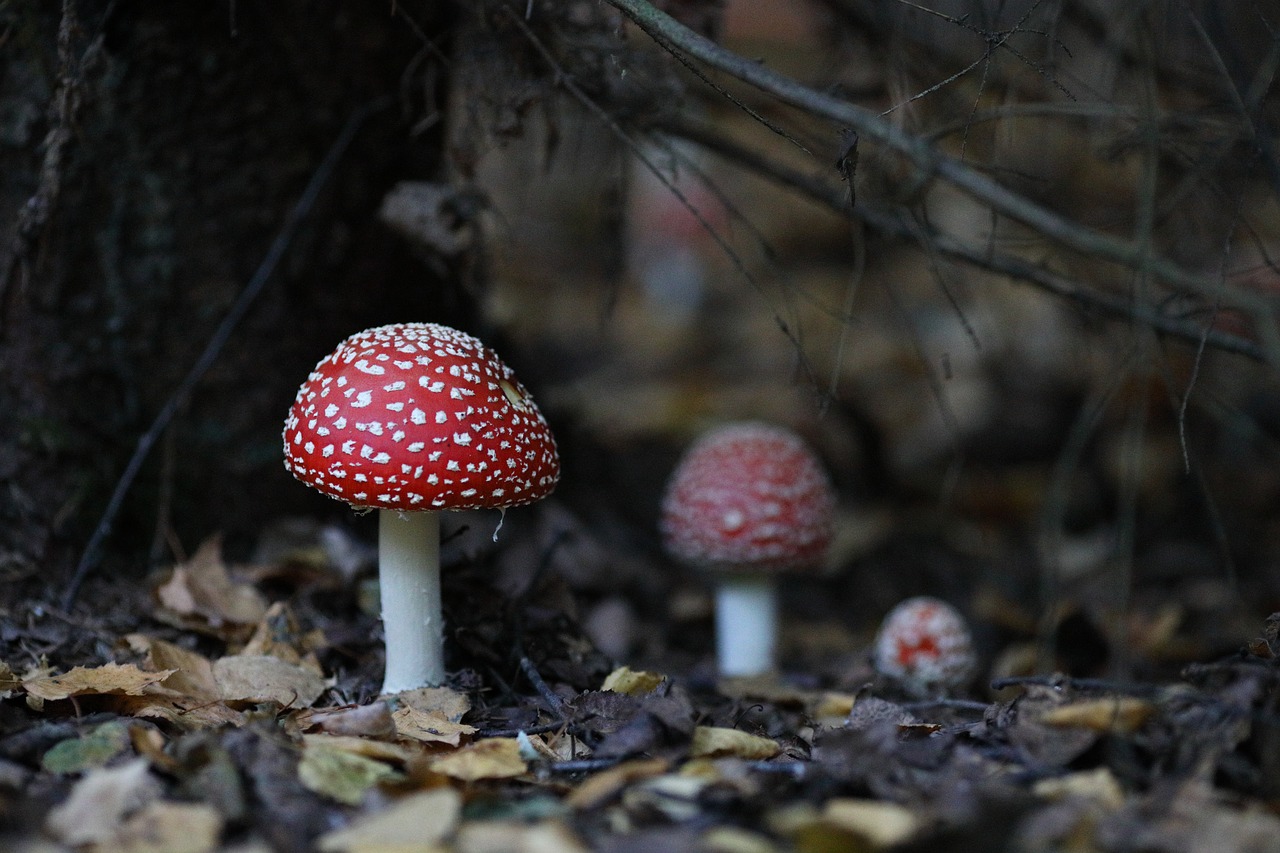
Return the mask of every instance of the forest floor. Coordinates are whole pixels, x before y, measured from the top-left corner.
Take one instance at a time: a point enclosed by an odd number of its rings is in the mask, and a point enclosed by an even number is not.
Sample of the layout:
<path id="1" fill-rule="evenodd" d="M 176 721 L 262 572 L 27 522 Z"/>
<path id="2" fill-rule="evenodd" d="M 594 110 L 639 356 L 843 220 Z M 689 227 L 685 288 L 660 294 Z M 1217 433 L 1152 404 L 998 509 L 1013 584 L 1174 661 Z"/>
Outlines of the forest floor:
<path id="1" fill-rule="evenodd" d="M 563 535 L 538 549 L 517 528 L 510 548 L 453 555 L 445 583 L 449 684 L 388 698 L 377 696 L 382 656 L 366 554 L 341 531 L 310 529 L 258 562 L 228 566 L 215 539 L 147 584 L 93 581 L 73 615 L 33 602 L 3 613 L 4 666 L 0 668 L 0 819 L 9 851 L 527 851 L 1144 850 L 1272 850 L 1280 848 L 1275 778 L 1280 771 L 1280 619 L 1261 623 L 1232 650 L 1201 661 L 1171 664 L 1168 659 L 1204 647 L 1167 619 L 1130 623 L 1132 671 L 1167 675 L 1126 679 L 1048 674 L 1008 677 L 993 691 L 988 679 L 1028 653 L 1027 643 L 1004 642 L 971 686 L 923 700 L 906 696 L 867 667 L 867 634 L 840 629 L 821 609 L 839 607 L 829 594 L 786 635 L 786 663 L 775 677 L 718 681 L 711 670 L 708 602 L 697 583 L 663 589 L 666 625 L 574 605 L 570 583 L 547 567 L 590 553 Z M 641 666 L 621 667 L 593 643 L 579 623 L 630 628 Z M 527 570 L 515 595 L 491 585 L 505 571 L 495 555 L 514 552 Z M 1076 669 L 1100 668 L 1081 656 L 1086 630 L 1077 625 L 1057 638 L 1076 649 Z"/>

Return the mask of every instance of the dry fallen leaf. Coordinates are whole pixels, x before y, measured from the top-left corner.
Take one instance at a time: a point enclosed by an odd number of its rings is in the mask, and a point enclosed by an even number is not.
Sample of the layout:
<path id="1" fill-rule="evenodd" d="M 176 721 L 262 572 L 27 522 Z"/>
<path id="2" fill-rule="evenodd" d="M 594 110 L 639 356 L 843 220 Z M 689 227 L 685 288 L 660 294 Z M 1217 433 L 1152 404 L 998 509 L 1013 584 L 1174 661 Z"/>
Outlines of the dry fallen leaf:
<path id="1" fill-rule="evenodd" d="M 230 625 L 254 625 L 262 619 L 267 609 L 264 597 L 252 586 L 233 581 L 222 558 L 220 538 L 214 537 L 205 541 L 188 561 L 175 566 L 169 579 L 156 589 L 156 594 L 162 606 L 173 614 L 201 621 L 214 628 Z"/>
<path id="2" fill-rule="evenodd" d="M 468 696 L 450 688 L 441 686 L 420 688 L 396 694 L 395 699 L 401 707 L 408 707 L 424 713 L 436 713 L 453 722 L 458 722 L 470 710 L 471 704 Z"/>
<path id="3" fill-rule="evenodd" d="M 110 853 L 206 853 L 217 849 L 223 826 L 222 818 L 212 806 L 205 804 L 154 801 L 131 815 L 118 829 L 109 842 Z"/>
<path id="4" fill-rule="evenodd" d="M 347 805 L 359 805 L 370 788 L 382 781 L 391 779 L 399 775 L 387 763 L 349 750 L 340 745 L 323 743 L 327 736 L 308 736 L 306 748 L 298 765 L 298 779 L 307 789 Z"/>
<path id="5" fill-rule="evenodd" d="M 779 754 L 782 750 L 775 741 L 730 728 L 699 726 L 694 730 L 690 751 L 691 756 L 697 758 L 722 757 L 735 757 L 750 760 L 761 760 L 771 758 Z"/>
<path id="6" fill-rule="evenodd" d="M 633 782 L 658 776 L 668 771 L 670 764 L 667 760 L 658 758 L 627 761 L 591 776 L 565 797 L 565 804 L 571 808 L 583 810 L 596 808 L 612 799 Z"/>
<path id="7" fill-rule="evenodd" d="M 1044 711 L 1040 716 L 1040 722 L 1048 726 L 1082 728 L 1094 731 L 1126 734 L 1134 732 L 1149 720 L 1156 710 L 1153 704 L 1145 700 L 1129 697 L 1110 697 L 1074 702 Z"/>
<path id="8" fill-rule="evenodd" d="M 92 771 L 78 781 L 65 801 L 51 810 L 46 819 L 45 828 L 54 837 L 66 844 L 73 846 L 107 842 L 113 838 L 126 815 L 159 796 L 159 783 L 151 776 L 145 759 L 136 759 L 114 767 Z"/>
<path id="9" fill-rule="evenodd" d="M 213 671 L 222 699 L 226 701 L 275 702 L 285 707 L 308 707 L 323 693 L 325 686 L 323 679 L 309 668 L 298 664 L 292 664 L 271 655 L 237 655 L 218 659 L 213 664 Z"/>
<path id="10" fill-rule="evenodd" d="M 921 820 L 909 809 L 896 803 L 850 798 L 832 798 L 821 809 L 821 819 L 826 824 L 864 839 L 876 848 L 885 848 L 903 843 L 918 831 Z"/>
<path id="11" fill-rule="evenodd" d="M 397 727 L 387 703 L 376 701 L 368 705 L 348 706 L 333 708 L 307 709 L 297 712 L 294 721 L 298 730 L 306 731 L 313 730 L 335 735 L 346 735 L 382 738 L 397 734 Z"/>
<path id="12" fill-rule="evenodd" d="M 612 671 L 605 679 L 600 689 L 635 696 L 641 696 L 651 692 L 666 680 L 666 676 L 659 673 L 633 670 L 628 667 L 624 666 Z"/>
<path id="13" fill-rule="evenodd" d="M 450 788 L 445 787 L 407 795 L 381 811 L 359 817 L 346 827 L 322 835 L 317 841 L 317 849 L 325 853 L 390 853 L 394 851 L 419 851 L 446 850 L 442 843 L 457 827 L 461 814 L 462 802 L 460 793 Z"/>
<path id="14" fill-rule="evenodd" d="M 466 821 L 459 829 L 453 847 L 455 853 L 588 853 L 589 848 L 567 827 L 558 821 L 551 820 L 539 822 L 531 825 L 512 821 L 489 820 L 485 821 Z"/>
<path id="15" fill-rule="evenodd" d="M 1096 801 L 1105 806 L 1113 809 L 1121 807 L 1124 800 L 1124 792 L 1119 782 L 1108 767 L 1100 767 L 1092 770 L 1077 772 L 1058 777 L 1043 779 L 1035 783 L 1032 790 L 1035 795 L 1046 799 L 1055 800 L 1070 797 L 1078 797 Z"/>
<path id="16" fill-rule="evenodd" d="M 458 746 L 463 736 L 469 736 L 478 730 L 474 727 L 452 721 L 439 712 L 429 711 L 421 711 L 411 707 L 403 707 L 392 714 L 395 732 L 400 737 L 425 742 L 443 743 L 452 746 Z"/>
<path id="17" fill-rule="evenodd" d="M 464 781 L 507 778 L 523 775 L 527 770 L 527 765 L 520 755 L 520 749 L 516 738 L 491 738 L 474 743 L 449 754 L 436 758 L 429 762 L 429 769 L 437 773 Z"/>
<path id="18" fill-rule="evenodd" d="M 24 680 L 22 684 L 29 696 L 48 701 L 65 699 L 74 696 L 96 694 L 111 694 L 140 695 L 146 687 L 163 681 L 175 672 L 171 669 L 157 672 L 146 672 L 131 664 L 108 663 L 100 667 L 76 667 L 62 675 L 37 677 Z"/>
<path id="19" fill-rule="evenodd" d="M 219 698 L 219 693 L 210 660 L 199 653 L 182 648 L 174 644 L 139 633 L 125 635 L 125 640 L 134 651 L 146 654 L 146 665 L 155 671 L 172 670 L 172 674 L 162 685 L 166 690 L 201 701 Z"/>

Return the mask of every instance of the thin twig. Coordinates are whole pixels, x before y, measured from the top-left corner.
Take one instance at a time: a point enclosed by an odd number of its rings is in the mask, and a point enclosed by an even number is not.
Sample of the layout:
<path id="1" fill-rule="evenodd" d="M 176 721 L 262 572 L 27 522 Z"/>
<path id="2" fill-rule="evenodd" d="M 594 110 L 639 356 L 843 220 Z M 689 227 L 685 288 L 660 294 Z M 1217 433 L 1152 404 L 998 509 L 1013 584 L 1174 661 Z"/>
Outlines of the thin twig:
<path id="1" fill-rule="evenodd" d="M 736 54 L 680 24 L 645 0 L 606 0 L 662 45 L 677 48 L 691 56 L 808 113 L 828 119 L 858 132 L 861 137 L 881 144 L 904 155 L 924 176 L 940 178 L 990 207 L 995 212 L 1026 225 L 1052 241 L 1091 257 L 1137 269 L 1176 287 L 1205 296 L 1222 295 L 1221 284 L 1187 270 L 1165 257 L 1152 254 L 1147 246 L 1092 230 L 1040 205 L 943 152 L 923 138 L 914 135 L 866 109 L 815 90 L 765 66 Z M 1255 294 L 1241 293 L 1232 295 L 1258 317 L 1268 322 L 1268 328 L 1260 331 L 1264 340 L 1276 339 L 1275 320 L 1267 315 L 1265 299 Z"/>
<path id="2" fill-rule="evenodd" d="M 369 103 L 352 114 L 314 172 L 258 267 L 217 328 L 199 357 L 139 439 L 134 452 L 119 479 L 104 512 L 83 552 L 64 594 L 63 607 L 68 611 L 73 606 L 82 584 L 97 565 L 102 544 L 110 533 L 120 509 L 142 466 L 156 442 L 221 353 L 227 342 L 270 279 L 289 248 L 298 230 L 332 176 L 340 159 L 363 124 L 369 117 L 391 105 L 391 99 L 384 97 Z"/>
<path id="3" fill-rule="evenodd" d="M 925 239 L 932 250 L 975 267 L 1036 286 L 1047 292 L 1104 315 L 1140 323 L 1161 334 L 1199 346 L 1202 340 L 1212 349 L 1244 356 L 1257 361 L 1266 361 L 1265 350 L 1254 341 L 1213 328 L 1212 322 L 1205 323 L 1166 314 L 1134 304 L 1130 299 L 1085 287 L 1066 277 L 1018 256 L 986 248 L 975 248 L 958 239 L 917 223 L 908 223 L 901 214 L 865 203 L 858 199 L 853 209 L 854 216 L 865 221 L 880 232 L 918 240 Z M 791 168 L 693 121 L 668 119 L 662 123 L 663 129 L 792 190 L 799 192 L 839 213 L 848 214 L 848 191 L 813 175 Z"/>

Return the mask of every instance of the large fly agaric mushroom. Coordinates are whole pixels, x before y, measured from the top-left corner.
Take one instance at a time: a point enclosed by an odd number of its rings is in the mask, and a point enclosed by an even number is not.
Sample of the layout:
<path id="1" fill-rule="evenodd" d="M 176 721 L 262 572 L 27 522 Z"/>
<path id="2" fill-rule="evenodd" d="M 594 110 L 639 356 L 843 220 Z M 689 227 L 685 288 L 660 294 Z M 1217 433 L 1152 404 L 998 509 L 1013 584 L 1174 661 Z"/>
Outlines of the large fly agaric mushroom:
<path id="1" fill-rule="evenodd" d="M 559 478 L 559 463 L 555 441 L 539 409 L 508 367 L 476 338 L 448 327 L 428 322 L 381 326 L 351 336 L 318 364 L 300 389 L 287 417 L 283 434 L 286 469 L 304 483 L 359 509 L 379 509 L 379 574 L 386 647 L 384 694 L 443 683 L 443 627 L 439 573 L 439 512 L 443 510 L 505 508 L 533 502 L 551 494 Z"/>
<path id="2" fill-rule="evenodd" d="M 660 526 L 666 548 L 675 558 L 710 571 L 716 583 L 717 660 L 722 675 L 742 676 L 766 673 L 775 667 L 777 620 L 775 576 L 784 571 L 813 568 L 823 560 L 833 535 L 834 491 L 819 461 L 799 436 L 783 428 L 759 422 L 738 422 L 712 429 L 690 446 L 672 474 L 662 503 Z"/>

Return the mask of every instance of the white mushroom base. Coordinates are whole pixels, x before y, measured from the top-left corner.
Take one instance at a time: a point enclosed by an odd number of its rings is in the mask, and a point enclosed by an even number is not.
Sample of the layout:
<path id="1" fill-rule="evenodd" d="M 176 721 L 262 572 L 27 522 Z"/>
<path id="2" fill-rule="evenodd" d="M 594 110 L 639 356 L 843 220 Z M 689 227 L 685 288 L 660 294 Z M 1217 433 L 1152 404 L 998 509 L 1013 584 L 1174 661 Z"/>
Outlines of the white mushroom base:
<path id="1" fill-rule="evenodd" d="M 382 694 L 392 694 L 422 687 L 443 684 L 446 676 L 443 659 L 443 627 L 439 559 L 440 517 L 438 512 L 400 512 L 396 510 L 379 510 L 379 583 L 386 652 L 386 664 Z"/>
<path id="2" fill-rule="evenodd" d="M 767 673 L 775 669 L 777 638 L 777 605 L 774 577 L 760 574 L 734 575 L 723 573 L 716 578 L 716 624 L 718 669 L 722 676 L 747 676 Z"/>

